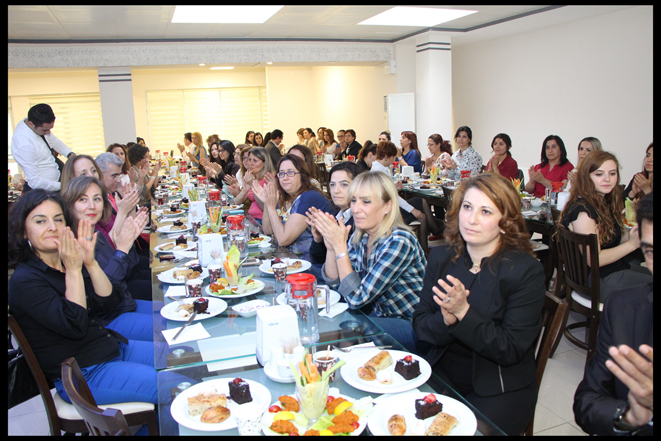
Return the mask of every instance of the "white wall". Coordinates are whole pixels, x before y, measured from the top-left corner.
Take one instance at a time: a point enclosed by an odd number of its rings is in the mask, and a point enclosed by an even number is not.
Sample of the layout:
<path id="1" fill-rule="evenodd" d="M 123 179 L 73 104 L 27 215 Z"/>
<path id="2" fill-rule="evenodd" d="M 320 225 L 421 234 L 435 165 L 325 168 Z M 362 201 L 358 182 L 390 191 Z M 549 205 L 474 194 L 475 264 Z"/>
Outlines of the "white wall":
<path id="1" fill-rule="evenodd" d="M 652 107 L 652 6 L 635 7 L 612 13 L 529 32 L 453 48 L 453 127 L 468 125 L 473 130 L 473 145 L 482 156 L 485 164 L 491 156 L 490 144 L 494 135 L 503 131 L 512 137 L 512 154 L 526 174 L 531 165 L 539 163 L 542 143 L 547 135 L 558 134 L 565 143 L 570 161 L 576 165 L 578 141 L 587 136 L 595 136 L 601 140 L 605 150 L 615 153 L 621 165 L 621 182 L 627 184 L 634 173 L 640 171 L 646 148 L 653 138 Z"/>

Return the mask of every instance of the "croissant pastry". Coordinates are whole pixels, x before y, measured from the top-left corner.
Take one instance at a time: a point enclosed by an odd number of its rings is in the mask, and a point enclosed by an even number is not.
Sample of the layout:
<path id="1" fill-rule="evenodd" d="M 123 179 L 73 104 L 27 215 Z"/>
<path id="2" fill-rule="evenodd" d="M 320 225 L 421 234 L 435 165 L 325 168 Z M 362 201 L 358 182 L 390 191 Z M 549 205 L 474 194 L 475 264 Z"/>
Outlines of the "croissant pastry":
<path id="1" fill-rule="evenodd" d="M 224 421 L 229 418 L 230 414 L 230 410 L 228 408 L 221 406 L 217 406 L 206 410 L 201 417 L 201 422 L 206 423 L 220 423 Z"/>
<path id="2" fill-rule="evenodd" d="M 406 432 L 406 424 L 405 419 L 403 416 L 395 414 L 395 415 L 391 416 L 388 422 L 388 429 L 391 435 L 396 436 L 403 436 Z"/>
<path id="3" fill-rule="evenodd" d="M 362 367 L 359 367 L 357 371 L 359 376 L 362 380 L 369 381 L 374 381 L 376 378 L 376 374 L 373 368 L 361 366 Z"/>

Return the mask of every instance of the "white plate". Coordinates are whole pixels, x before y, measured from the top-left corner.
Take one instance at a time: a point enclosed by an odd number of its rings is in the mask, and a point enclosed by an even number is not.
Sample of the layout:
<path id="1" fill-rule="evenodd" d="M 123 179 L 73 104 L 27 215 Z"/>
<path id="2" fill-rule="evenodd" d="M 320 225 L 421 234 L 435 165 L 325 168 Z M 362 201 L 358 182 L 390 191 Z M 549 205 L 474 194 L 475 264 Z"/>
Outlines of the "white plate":
<path id="1" fill-rule="evenodd" d="M 439 188 L 439 186 L 438 184 L 423 184 L 423 185 L 419 185 L 413 186 L 414 189 L 419 190 L 433 190 Z M 425 186 L 429 188 L 422 188 L 423 186 L 424 185 Z"/>
<path id="2" fill-rule="evenodd" d="M 171 214 L 163 214 L 162 213 L 163 217 L 167 218 L 182 217 L 187 215 L 187 210 L 185 209 L 181 209 L 180 207 L 179 213 Z"/>
<path id="3" fill-rule="evenodd" d="M 392 397 L 379 402 L 368 417 L 368 425 L 372 434 L 376 436 L 381 435 L 390 435 L 388 428 L 388 421 L 392 415 L 397 414 L 402 415 L 406 421 L 407 430 L 405 435 L 410 435 L 410 431 L 417 420 L 415 416 L 415 400 L 423 398 L 430 393 L 424 392 L 417 394 L 411 394 L 404 397 Z M 459 401 L 449 397 L 440 394 L 434 393 L 438 401 L 442 403 L 443 407 L 442 411 L 457 418 L 458 424 L 451 430 L 450 435 L 466 435 L 471 436 L 475 434 L 477 427 L 477 421 L 473 412 L 465 405 Z M 427 430 L 431 425 L 436 416 L 424 419 L 425 427 Z"/>
<path id="4" fill-rule="evenodd" d="M 250 301 L 244 302 L 233 306 L 232 309 L 233 310 L 243 317 L 251 317 L 256 315 L 258 309 L 259 309 L 271 306 L 271 304 L 264 300 L 256 299 Z"/>
<path id="5" fill-rule="evenodd" d="M 187 247 L 184 251 L 184 249 L 176 249 L 162 250 L 162 247 L 171 243 L 175 243 L 175 241 L 170 241 L 154 247 L 154 251 L 161 252 L 187 251 L 193 251 L 197 250 L 197 246 L 196 242 L 189 241 L 187 240 L 188 249 Z"/>
<path id="6" fill-rule="evenodd" d="M 341 295 L 337 292 L 333 290 L 330 290 L 330 304 L 331 306 L 339 302 L 341 298 Z M 287 305 L 287 303 L 285 299 L 285 293 L 281 293 L 276 299 L 277 303 L 280 305 Z M 320 308 L 325 308 L 326 304 L 321 304 L 317 306 Z"/>
<path id="7" fill-rule="evenodd" d="M 207 295 L 220 298 L 239 298 L 248 296 L 259 292 L 263 290 L 265 285 L 262 281 L 253 279 L 257 283 L 259 284 L 259 287 L 236 294 L 232 295 L 220 295 L 211 291 L 209 288 L 210 284 L 204 288 Z"/>
<path id="8" fill-rule="evenodd" d="M 270 247 L 271 238 L 272 237 L 268 236 L 261 235 L 259 236 L 265 239 L 261 241 L 253 244 L 248 243 L 248 246 L 251 247 L 255 247 L 263 245 L 269 245 Z"/>
<path id="9" fill-rule="evenodd" d="M 190 429 L 202 431 L 219 431 L 231 429 L 237 427 L 236 421 L 233 415 L 223 422 L 214 424 L 200 422 L 201 415 L 194 417 L 190 416 L 188 412 L 188 398 L 195 396 L 202 392 L 215 390 L 219 393 L 225 393 L 227 397 L 227 406 L 231 413 L 239 405 L 229 398 L 229 388 L 228 383 L 235 378 L 221 378 L 200 383 L 190 387 L 179 394 L 173 401 L 171 405 L 171 414 L 174 420 L 181 425 Z M 271 401 L 271 395 L 268 389 L 264 386 L 254 381 L 248 379 L 244 379 L 249 385 L 251 395 L 254 403 L 258 404 L 262 410 L 267 410 Z"/>
<path id="10" fill-rule="evenodd" d="M 224 206 L 224 210 L 230 211 L 237 210 L 241 210 L 243 209 L 243 205 L 229 205 L 225 207 Z"/>
<path id="11" fill-rule="evenodd" d="M 393 360 L 393 364 L 384 370 L 391 373 L 393 382 L 388 385 L 380 384 L 378 380 L 370 381 L 365 381 L 358 376 L 357 369 L 363 365 L 380 352 L 380 350 L 362 350 L 359 354 L 348 359 L 346 364 L 340 368 L 341 375 L 345 382 L 359 390 L 374 393 L 395 393 L 404 392 L 425 384 L 430 377 L 432 372 L 431 367 L 428 362 L 421 357 L 402 351 L 388 350 Z M 412 355 L 414 359 L 419 361 L 421 374 L 419 376 L 407 381 L 400 374 L 395 372 L 395 368 L 397 361 L 408 355 Z"/>
<path id="12" fill-rule="evenodd" d="M 295 378 L 294 376 L 286 378 L 279 376 L 277 368 L 277 364 L 272 363 L 269 360 L 264 367 L 264 372 L 268 378 L 275 382 L 282 383 L 295 383 Z"/>
<path id="13" fill-rule="evenodd" d="M 287 273 L 288 275 L 305 271 L 311 267 L 311 263 L 307 261 L 298 259 L 293 259 L 285 258 L 280 260 L 288 265 L 298 261 L 302 262 L 302 266 L 298 269 L 293 271 L 288 269 Z M 258 267 L 261 271 L 269 274 L 273 274 L 273 270 L 271 268 L 271 260 L 266 260 Z"/>
<path id="14" fill-rule="evenodd" d="M 166 271 L 164 271 L 158 274 L 157 275 L 158 280 L 165 283 L 174 284 L 185 284 L 185 281 L 180 281 L 174 278 L 173 275 L 174 271 L 177 270 L 190 269 L 186 267 L 177 267 Z M 209 275 L 208 270 L 205 268 L 203 268 L 200 277 L 197 279 L 206 279 Z"/>
<path id="15" fill-rule="evenodd" d="M 205 297 L 209 302 L 207 313 L 198 314 L 194 320 L 195 321 L 203 320 L 220 314 L 227 309 L 227 302 L 221 299 Z M 189 317 L 188 316 L 184 317 L 179 316 L 177 309 L 180 304 L 178 301 L 170 303 L 162 308 L 160 312 L 163 317 L 169 320 L 176 321 L 188 321 Z M 187 298 L 182 299 L 182 303 L 192 303 L 198 298 Z"/>
<path id="16" fill-rule="evenodd" d="M 164 233 L 183 233 L 189 231 L 190 229 L 186 223 L 184 223 L 185 229 L 175 230 L 171 231 L 171 229 L 172 225 L 161 226 L 161 227 L 157 229 L 157 232 Z"/>
<path id="17" fill-rule="evenodd" d="M 270 413 L 267 408 L 262 417 L 262 429 L 264 434 L 268 436 L 284 436 L 273 431 L 269 428 L 273 421 L 276 413 Z M 351 436 L 357 436 L 361 434 L 367 425 L 367 418 L 361 417 L 358 422 L 359 426 L 357 429 L 350 433 Z M 304 434 L 307 428 L 300 425 L 293 420 L 289 420 L 297 427 L 300 436 Z M 357 400 L 342 394 L 336 394 L 335 397 L 341 397 L 350 402 L 356 402 Z M 275 405 L 282 406 L 279 401 L 277 401 L 271 405 Z M 327 415 L 327 410 L 323 411 L 322 416 Z M 290 397 L 296 398 L 295 394 L 291 394 Z M 302 411 L 298 413 L 302 413 Z"/>

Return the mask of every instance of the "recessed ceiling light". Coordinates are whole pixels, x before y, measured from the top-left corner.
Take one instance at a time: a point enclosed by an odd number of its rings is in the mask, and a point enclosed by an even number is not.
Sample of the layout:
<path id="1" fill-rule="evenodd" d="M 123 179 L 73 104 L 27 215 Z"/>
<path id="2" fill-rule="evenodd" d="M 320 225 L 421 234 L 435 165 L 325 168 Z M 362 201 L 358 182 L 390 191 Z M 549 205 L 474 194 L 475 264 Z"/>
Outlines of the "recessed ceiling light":
<path id="1" fill-rule="evenodd" d="M 400 26 L 413 26 L 430 27 L 472 14 L 479 11 L 467 10 L 430 8 L 397 6 L 372 17 L 357 24 L 360 25 L 377 25 Z"/>
<path id="2" fill-rule="evenodd" d="M 205 64 L 204 63 L 200 63 L 199 66 L 205 66 Z"/>
<path id="3" fill-rule="evenodd" d="M 272 65 L 274 63 L 270 61 L 265 64 L 269 65 Z"/>
<path id="4" fill-rule="evenodd" d="M 212 67 L 209 69 L 214 70 L 230 70 L 235 68 L 232 66 L 228 67 Z"/>
<path id="5" fill-rule="evenodd" d="M 285 6 L 175 6 L 175 10 L 170 23 L 264 23 Z"/>

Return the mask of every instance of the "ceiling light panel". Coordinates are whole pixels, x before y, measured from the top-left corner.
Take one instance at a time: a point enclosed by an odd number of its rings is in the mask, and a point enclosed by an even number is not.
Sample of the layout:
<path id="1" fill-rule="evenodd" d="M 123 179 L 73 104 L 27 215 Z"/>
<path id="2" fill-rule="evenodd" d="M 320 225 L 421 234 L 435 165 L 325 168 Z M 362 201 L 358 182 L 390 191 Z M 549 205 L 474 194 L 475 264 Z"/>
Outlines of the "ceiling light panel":
<path id="1" fill-rule="evenodd" d="M 284 6 L 176 6 L 171 22 L 174 23 L 264 23 L 281 9 Z"/>
<path id="2" fill-rule="evenodd" d="M 472 14 L 479 11 L 469 10 L 430 8 L 397 6 L 372 17 L 357 24 L 360 25 L 373 25 L 404 26 L 431 27 Z"/>

